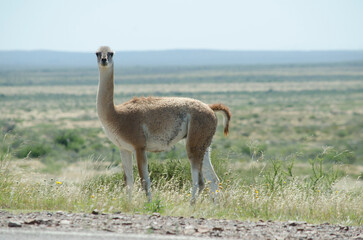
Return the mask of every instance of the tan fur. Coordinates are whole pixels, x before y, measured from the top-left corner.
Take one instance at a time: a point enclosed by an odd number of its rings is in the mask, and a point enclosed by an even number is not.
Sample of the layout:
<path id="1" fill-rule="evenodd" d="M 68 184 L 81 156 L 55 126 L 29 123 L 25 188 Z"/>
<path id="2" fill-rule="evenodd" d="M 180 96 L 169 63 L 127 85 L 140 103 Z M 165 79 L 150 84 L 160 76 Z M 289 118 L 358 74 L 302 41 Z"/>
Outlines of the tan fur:
<path id="1" fill-rule="evenodd" d="M 188 98 L 166 97 L 146 97 L 134 98 L 122 104 L 115 106 L 113 102 L 114 77 L 113 70 L 113 63 L 112 59 L 113 53 L 109 47 L 101 47 L 97 53 L 100 75 L 99 87 L 97 97 L 97 109 L 98 115 L 106 133 L 112 142 L 116 145 L 123 151 L 129 151 L 135 153 L 141 181 L 146 193 L 151 201 L 149 176 L 147 170 L 147 161 L 145 151 L 153 151 L 155 152 L 167 150 L 180 140 L 186 138 L 186 144 L 187 152 L 192 168 L 198 172 L 199 180 L 193 179 L 193 200 L 196 187 L 194 182 L 198 181 L 199 191 L 204 185 L 204 181 L 202 173 L 202 167 L 203 159 L 211 142 L 217 126 L 217 119 L 214 111 L 222 111 L 227 117 L 224 131 L 225 135 L 228 134 L 229 124 L 231 114 L 228 108 L 222 104 L 216 104 L 208 105 L 198 100 Z M 106 60 L 107 57 L 107 64 L 103 64 Z M 218 177 L 214 176 L 217 182 Z"/>

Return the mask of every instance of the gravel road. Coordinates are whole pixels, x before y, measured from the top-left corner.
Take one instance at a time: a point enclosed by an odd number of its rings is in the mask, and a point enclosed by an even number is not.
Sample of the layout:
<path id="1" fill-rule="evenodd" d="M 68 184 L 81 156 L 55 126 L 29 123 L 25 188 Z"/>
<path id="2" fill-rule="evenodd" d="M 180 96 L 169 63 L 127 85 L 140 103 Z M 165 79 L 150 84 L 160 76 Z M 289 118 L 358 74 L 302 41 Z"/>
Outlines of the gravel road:
<path id="1" fill-rule="evenodd" d="M 261 221 L 256 222 L 229 220 L 221 220 L 197 218 L 190 218 L 161 216 L 157 213 L 150 215 L 127 215 L 122 213 L 106 214 L 102 214 L 96 210 L 91 213 L 44 212 L 36 212 L 15 214 L 3 211 L 0 211 L 0 229 L 3 233 L 9 230 L 13 231 L 45 231 L 71 233 L 78 232 L 111 235 L 119 234 L 123 236 L 127 234 L 133 235 L 138 234 L 148 234 L 158 236 L 162 235 L 167 236 L 183 236 L 199 238 L 242 239 L 350 239 L 363 240 L 363 227 L 357 227 L 333 225 L 327 223 L 316 225 L 293 221 L 285 222 Z"/>

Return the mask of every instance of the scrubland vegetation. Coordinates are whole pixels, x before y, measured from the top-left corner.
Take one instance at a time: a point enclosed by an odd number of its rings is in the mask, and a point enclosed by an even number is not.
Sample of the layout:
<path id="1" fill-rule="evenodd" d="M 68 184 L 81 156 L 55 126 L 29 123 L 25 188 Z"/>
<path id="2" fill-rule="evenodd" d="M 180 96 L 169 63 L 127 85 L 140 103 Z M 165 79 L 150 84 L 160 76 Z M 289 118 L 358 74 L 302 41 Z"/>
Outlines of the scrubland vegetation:
<path id="1" fill-rule="evenodd" d="M 169 152 L 148 155 L 152 182 L 153 203 L 147 203 L 137 178 L 135 185 L 134 197 L 131 202 L 126 197 L 118 150 L 111 144 L 102 131 L 98 122 L 95 106 L 98 76 L 97 69 L 52 69 L 8 71 L 2 70 L 0 74 L 0 125 L 1 129 L 0 152 L 0 208 L 10 210 L 44 210 L 91 211 L 95 208 L 105 212 L 151 213 L 158 212 L 166 215 L 240 219 L 302 220 L 312 222 L 327 222 L 351 225 L 363 225 L 363 67 L 361 63 L 349 64 L 261 66 L 171 67 L 144 68 L 140 67 L 116 69 L 115 103 L 120 103 L 134 96 L 179 96 L 196 98 L 208 103 L 222 102 L 229 106 L 233 115 L 229 137 L 223 138 L 222 117 L 212 144 L 212 160 L 216 171 L 221 180 L 220 188 L 217 193 L 219 200 L 216 204 L 212 203 L 207 189 L 202 193 L 195 206 L 190 206 L 190 168 L 182 142 Z"/>

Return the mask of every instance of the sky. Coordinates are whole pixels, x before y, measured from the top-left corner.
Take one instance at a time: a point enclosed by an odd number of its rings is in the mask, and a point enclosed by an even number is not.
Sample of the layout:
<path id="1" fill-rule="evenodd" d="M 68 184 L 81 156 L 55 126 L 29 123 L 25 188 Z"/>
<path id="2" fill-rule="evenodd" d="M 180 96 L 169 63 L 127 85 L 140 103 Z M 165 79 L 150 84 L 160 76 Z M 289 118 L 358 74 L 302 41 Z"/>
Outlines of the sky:
<path id="1" fill-rule="evenodd" d="M 300 50 L 304 51 L 317 50 L 363 50 L 363 0 L 197 0 L 61 0 L 0 0 L 0 50 L 45 50 L 93 52 L 101 45 L 110 45 L 114 50 L 125 51 L 184 49 L 249 50 Z"/>

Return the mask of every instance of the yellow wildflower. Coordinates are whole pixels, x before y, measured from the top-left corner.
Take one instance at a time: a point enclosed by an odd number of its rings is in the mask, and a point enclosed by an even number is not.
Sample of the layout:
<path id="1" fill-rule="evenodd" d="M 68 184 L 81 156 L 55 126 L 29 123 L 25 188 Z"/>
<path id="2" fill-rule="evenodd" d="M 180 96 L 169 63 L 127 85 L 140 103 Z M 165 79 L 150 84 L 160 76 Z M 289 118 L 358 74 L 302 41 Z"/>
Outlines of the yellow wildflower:
<path id="1" fill-rule="evenodd" d="M 57 181 L 56 183 L 57 185 L 61 185 L 63 183 L 61 181 Z"/>

